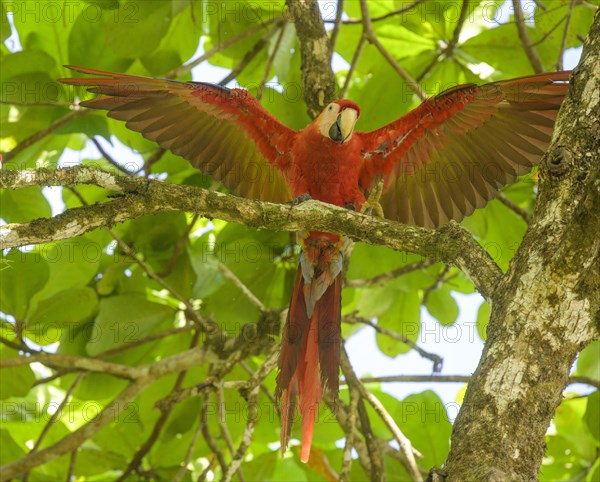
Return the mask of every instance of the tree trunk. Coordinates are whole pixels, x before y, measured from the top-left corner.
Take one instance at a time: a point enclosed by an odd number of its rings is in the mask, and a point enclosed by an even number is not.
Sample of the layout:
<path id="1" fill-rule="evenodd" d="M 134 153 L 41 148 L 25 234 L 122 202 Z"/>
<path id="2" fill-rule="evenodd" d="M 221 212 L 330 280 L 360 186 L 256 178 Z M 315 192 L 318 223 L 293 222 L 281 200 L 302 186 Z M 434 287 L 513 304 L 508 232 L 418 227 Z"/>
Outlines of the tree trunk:
<path id="1" fill-rule="evenodd" d="M 462 408 L 454 424 L 450 453 L 444 471 L 447 482 L 472 480 L 499 481 L 536 480 L 545 449 L 545 434 L 566 386 L 570 369 L 577 355 L 600 331 L 600 67 L 600 15 L 598 12 L 583 51 L 581 63 L 571 76 L 572 87 L 558 117 L 554 140 L 540 167 L 540 193 L 533 221 L 508 271 L 492 296 L 492 307 L 484 353 L 467 391 Z"/>

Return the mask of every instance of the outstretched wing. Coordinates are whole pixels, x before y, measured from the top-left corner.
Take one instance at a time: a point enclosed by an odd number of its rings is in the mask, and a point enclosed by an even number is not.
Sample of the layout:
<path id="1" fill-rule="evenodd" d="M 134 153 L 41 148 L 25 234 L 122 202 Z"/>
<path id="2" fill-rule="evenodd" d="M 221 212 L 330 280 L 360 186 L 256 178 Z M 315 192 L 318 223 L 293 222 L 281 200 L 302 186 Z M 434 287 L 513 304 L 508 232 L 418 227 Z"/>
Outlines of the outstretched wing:
<path id="1" fill-rule="evenodd" d="M 67 66 L 78 72 L 100 76 L 99 78 L 68 78 L 59 80 L 70 85 L 90 87 L 89 91 L 102 96 L 81 103 L 84 107 L 107 110 L 109 117 L 125 121 L 127 127 L 190 161 L 194 165 L 221 182 L 234 193 L 246 197 L 275 202 L 285 202 L 293 199 L 285 176 L 290 168 L 290 150 L 296 133 L 268 113 L 248 91 L 240 89 L 229 89 L 213 84 L 194 82 L 184 82 L 113 73 L 78 67 Z"/>
<path id="2" fill-rule="evenodd" d="M 425 101 L 421 106 L 399 119 L 373 132 L 360 134 L 363 144 L 363 166 L 361 174 L 361 186 L 369 189 L 377 176 L 384 176 L 384 190 L 381 201 L 385 216 L 402 222 L 428 227 L 436 227 L 452 219 L 458 221 L 484 205 L 504 186 L 528 171 L 539 162 L 550 141 L 557 112 L 568 89 L 569 71 L 536 75 L 482 85 L 468 84 L 455 87 Z"/>

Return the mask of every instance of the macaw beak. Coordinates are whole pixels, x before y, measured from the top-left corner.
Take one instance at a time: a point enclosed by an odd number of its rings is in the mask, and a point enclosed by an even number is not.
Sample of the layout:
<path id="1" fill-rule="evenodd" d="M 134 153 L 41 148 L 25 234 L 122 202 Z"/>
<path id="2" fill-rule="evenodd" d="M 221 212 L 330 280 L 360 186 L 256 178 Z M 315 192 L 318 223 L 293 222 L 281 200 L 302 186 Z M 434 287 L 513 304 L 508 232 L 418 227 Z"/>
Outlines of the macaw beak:
<path id="1" fill-rule="evenodd" d="M 341 143 L 346 142 L 351 136 L 358 117 L 358 113 L 354 109 L 346 108 L 339 113 L 335 123 L 329 128 L 329 136 L 333 141 Z"/>

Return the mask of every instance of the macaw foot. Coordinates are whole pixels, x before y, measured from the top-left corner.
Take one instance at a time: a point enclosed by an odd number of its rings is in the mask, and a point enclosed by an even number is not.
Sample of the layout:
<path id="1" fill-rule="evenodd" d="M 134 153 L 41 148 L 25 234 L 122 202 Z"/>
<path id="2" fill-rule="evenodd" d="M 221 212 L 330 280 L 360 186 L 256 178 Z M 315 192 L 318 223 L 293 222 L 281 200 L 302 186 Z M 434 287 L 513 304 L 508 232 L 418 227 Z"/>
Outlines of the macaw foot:
<path id="1" fill-rule="evenodd" d="M 362 204 L 361 213 L 366 214 L 371 214 L 377 217 L 384 218 L 384 214 L 383 209 L 379 202 L 382 194 L 383 190 L 384 183 L 382 178 L 380 178 L 376 185 L 372 188 L 367 199 L 363 205 Z"/>
<path id="2" fill-rule="evenodd" d="M 306 201 L 314 199 L 308 193 L 304 193 L 291 201 L 286 204 L 288 204 L 292 206 L 295 206 L 300 204 Z"/>

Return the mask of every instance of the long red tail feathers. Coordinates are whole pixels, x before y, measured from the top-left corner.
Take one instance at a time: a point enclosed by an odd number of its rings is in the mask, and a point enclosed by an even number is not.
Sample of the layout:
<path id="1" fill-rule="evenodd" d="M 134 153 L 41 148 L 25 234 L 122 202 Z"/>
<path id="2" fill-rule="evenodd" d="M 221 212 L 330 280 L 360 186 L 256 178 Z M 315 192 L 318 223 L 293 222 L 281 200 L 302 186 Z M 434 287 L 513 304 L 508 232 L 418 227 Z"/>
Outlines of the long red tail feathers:
<path id="1" fill-rule="evenodd" d="M 293 295 L 283 336 L 277 380 L 276 396 L 281 397 L 281 450 L 283 454 L 287 448 L 297 407 L 302 417 L 302 438 L 301 461 L 306 463 L 309 458 L 315 422 L 324 387 L 329 390 L 332 395 L 337 396 L 339 383 L 339 364 L 341 333 L 341 275 L 336 276 L 335 280 L 316 303 L 311 317 L 307 317 L 304 295 L 304 280 L 299 266 Z"/>

